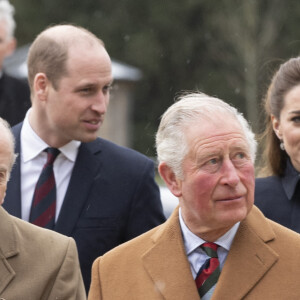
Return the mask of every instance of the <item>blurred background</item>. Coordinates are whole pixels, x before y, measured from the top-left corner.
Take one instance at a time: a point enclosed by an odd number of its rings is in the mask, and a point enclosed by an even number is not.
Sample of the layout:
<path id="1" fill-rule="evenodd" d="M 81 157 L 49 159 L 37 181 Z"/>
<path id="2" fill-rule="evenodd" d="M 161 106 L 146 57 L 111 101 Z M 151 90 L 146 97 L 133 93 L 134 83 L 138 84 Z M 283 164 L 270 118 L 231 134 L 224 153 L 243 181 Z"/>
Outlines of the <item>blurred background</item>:
<path id="1" fill-rule="evenodd" d="M 293 56 L 298 56 L 300 47 L 300 28 L 299 30 L 300 6 L 299 1 L 293 0 L 286 1 L 278 0 L 220 0 L 216 1 L 194 0 L 83 0 L 10 0 L 16 10 L 15 16 L 17 24 L 16 35 L 20 47 L 28 45 L 40 31 L 51 24 L 70 22 L 87 28 L 101 38 L 105 43 L 108 51 L 115 63 L 114 72 L 118 74 L 119 67 L 123 67 L 124 74 L 116 81 L 110 113 L 107 117 L 108 129 L 103 128 L 103 135 L 117 143 L 133 148 L 151 157 L 155 157 L 154 136 L 162 113 L 173 103 L 175 95 L 182 91 L 198 90 L 218 97 L 237 107 L 246 116 L 255 132 L 259 133 L 263 129 L 262 100 L 271 77 L 280 63 Z"/>
<path id="2" fill-rule="evenodd" d="M 131 124 L 129 140 L 129 146 L 151 156 L 155 155 L 154 136 L 161 115 L 174 100 L 174 96 L 180 91 L 198 89 L 208 94 L 217 96 L 239 108 L 251 123 L 254 130 L 259 133 L 261 125 L 259 121 L 261 100 L 271 76 L 280 63 L 289 57 L 298 55 L 300 47 L 299 23 L 300 13 L 300 1 L 264 0 L 220 0 L 216 1 L 190 0 L 183 1 L 175 0 L 62 0 L 10 0 L 16 10 L 15 16 L 17 24 L 16 35 L 19 47 L 30 43 L 40 31 L 51 24 L 69 22 L 84 26 L 103 39 L 112 58 L 117 61 L 133 66 L 141 71 L 142 76 L 135 78 L 133 100 L 130 104 Z"/>

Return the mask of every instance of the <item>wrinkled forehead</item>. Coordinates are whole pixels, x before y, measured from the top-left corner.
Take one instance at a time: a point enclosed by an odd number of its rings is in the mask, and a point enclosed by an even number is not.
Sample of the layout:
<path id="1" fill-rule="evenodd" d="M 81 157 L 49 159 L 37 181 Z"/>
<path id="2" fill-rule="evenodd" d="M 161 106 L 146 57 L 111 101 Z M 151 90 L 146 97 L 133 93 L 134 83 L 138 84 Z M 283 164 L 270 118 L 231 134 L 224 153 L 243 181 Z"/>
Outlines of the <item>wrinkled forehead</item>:
<path id="1" fill-rule="evenodd" d="M 195 115 L 189 119 L 188 118 L 185 125 L 184 123 L 184 128 L 188 128 L 196 126 L 204 128 L 209 127 L 214 127 L 217 129 L 221 129 L 225 127 L 226 127 L 229 131 L 231 127 L 233 129 L 231 130 L 243 132 L 243 128 L 238 119 L 233 113 L 226 111 L 214 110 L 216 111 L 210 111 L 208 112 L 204 111 L 200 113 Z"/>
<path id="2" fill-rule="evenodd" d="M 186 125 L 184 129 L 187 144 L 193 144 L 196 142 L 199 144 L 210 144 L 208 143 L 218 144 L 218 142 L 224 142 L 232 140 L 239 140 L 247 144 L 248 144 L 245 133 L 240 123 L 235 116 L 228 113 L 224 114 L 216 112 L 215 116 L 209 115 L 201 115 L 201 117 L 189 121 Z"/>

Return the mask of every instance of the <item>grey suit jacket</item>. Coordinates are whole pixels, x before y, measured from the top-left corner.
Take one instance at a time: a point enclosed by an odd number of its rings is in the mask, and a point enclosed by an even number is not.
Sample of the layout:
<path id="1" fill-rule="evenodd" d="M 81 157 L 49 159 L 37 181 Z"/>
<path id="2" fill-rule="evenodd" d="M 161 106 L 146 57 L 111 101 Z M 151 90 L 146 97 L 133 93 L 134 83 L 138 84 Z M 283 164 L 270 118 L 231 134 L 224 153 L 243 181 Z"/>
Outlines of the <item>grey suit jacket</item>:
<path id="1" fill-rule="evenodd" d="M 75 243 L 73 239 L 54 232 L 49 230 L 43 229 L 23 221 L 10 215 L 0 206 L 0 235 L 1 239 L 0 246 L 0 299 L 10 300 L 73 300 L 82 300 L 86 299 L 86 295 L 79 266 L 78 256 Z"/>
<path id="2" fill-rule="evenodd" d="M 185 252 L 178 216 L 178 210 L 176 210 L 164 224 L 133 240 L 114 249 L 96 260 L 93 265 L 92 282 L 88 300 L 116 300 L 120 299 L 133 300 L 146 299 L 157 300 L 161 299 L 174 300 L 200 300 Z M 254 206 L 248 216 L 241 223 L 233 242 L 211 300 L 227 300 L 246 299 L 257 300 L 276 299 L 280 300 L 287 299 L 300 299 L 300 235 L 276 223 L 265 218 L 261 212 Z"/>

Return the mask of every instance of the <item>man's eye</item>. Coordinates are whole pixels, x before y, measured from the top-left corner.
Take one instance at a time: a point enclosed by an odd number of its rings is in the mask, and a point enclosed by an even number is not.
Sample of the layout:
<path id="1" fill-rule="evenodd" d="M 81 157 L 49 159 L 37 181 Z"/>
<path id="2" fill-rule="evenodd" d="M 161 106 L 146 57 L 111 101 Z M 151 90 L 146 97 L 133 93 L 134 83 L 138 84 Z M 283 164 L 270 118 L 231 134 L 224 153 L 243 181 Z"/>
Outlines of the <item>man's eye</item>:
<path id="1" fill-rule="evenodd" d="M 214 165 L 218 163 L 218 160 L 215 158 L 211 159 L 208 161 L 209 164 Z"/>
<path id="2" fill-rule="evenodd" d="M 246 154 L 248 153 L 240 152 L 238 153 L 236 153 L 233 158 L 232 160 L 235 165 L 238 165 L 243 164 L 249 159 L 249 155 Z"/>
<path id="3" fill-rule="evenodd" d="M 212 173 L 216 172 L 219 168 L 221 163 L 221 158 L 210 158 L 212 159 L 208 159 L 205 163 L 201 165 L 200 170 L 207 172 Z"/>
<path id="4" fill-rule="evenodd" d="M 243 153 L 238 153 L 236 156 L 236 158 L 240 159 L 244 159 L 245 158 L 245 154 Z"/>
<path id="5" fill-rule="evenodd" d="M 0 172 L 0 182 L 1 182 L 5 181 L 6 177 L 6 173 L 4 172 Z"/>
<path id="6" fill-rule="evenodd" d="M 300 123 L 300 116 L 296 116 L 291 119 L 292 121 L 292 122 L 296 123 Z"/>
<path id="7" fill-rule="evenodd" d="M 111 91 L 112 90 L 112 86 L 110 85 L 106 86 L 103 88 L 103 93 L 105 94 Z"/>
<path id="8" fill-rule="evenodd" d="M 92 92 L 92 88 L 88 87 L 86 88 L 84 88 L 80 90 L 81 93 L 88 94 Z"/>

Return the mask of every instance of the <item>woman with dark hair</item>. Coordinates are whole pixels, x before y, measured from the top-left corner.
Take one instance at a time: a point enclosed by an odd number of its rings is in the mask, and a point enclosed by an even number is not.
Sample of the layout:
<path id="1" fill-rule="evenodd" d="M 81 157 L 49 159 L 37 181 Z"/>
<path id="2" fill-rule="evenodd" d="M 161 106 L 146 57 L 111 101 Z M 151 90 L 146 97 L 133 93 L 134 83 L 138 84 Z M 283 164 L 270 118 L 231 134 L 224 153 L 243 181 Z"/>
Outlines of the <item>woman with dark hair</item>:
<path id="1" fill-rule="evenodd" d="M 262 174 L 269 177 L 256 178 L 255 199 L 255 203 L 263 212 L 265 216 L 295 231 L 300 232 L 300 185 L 299 181 L 300 175 L 300 57 L 293 58 L 282 64 L 272 79 L 265 99 L 266 125 L 265 131 L 263 135 L 264 146 Z"/>

